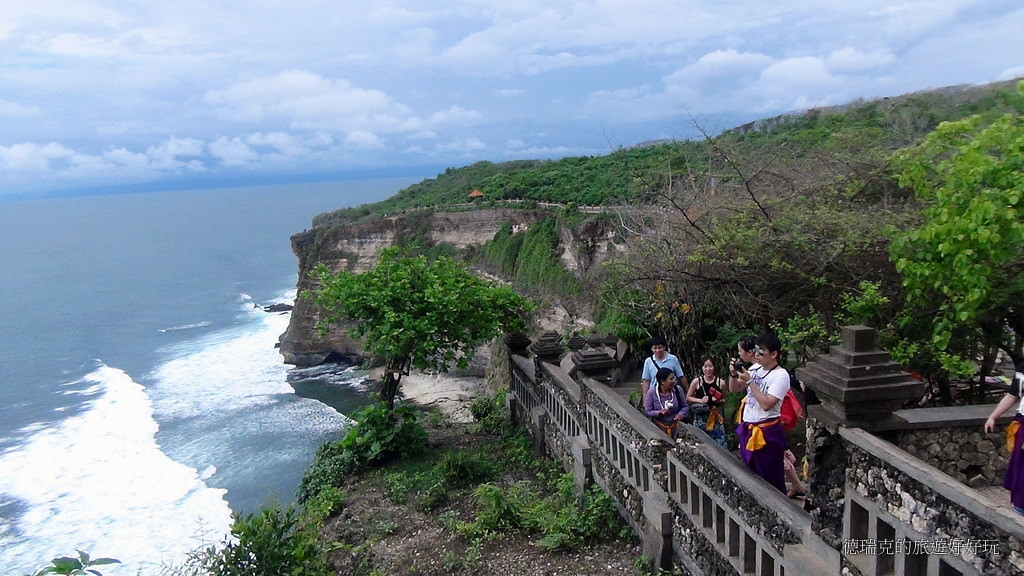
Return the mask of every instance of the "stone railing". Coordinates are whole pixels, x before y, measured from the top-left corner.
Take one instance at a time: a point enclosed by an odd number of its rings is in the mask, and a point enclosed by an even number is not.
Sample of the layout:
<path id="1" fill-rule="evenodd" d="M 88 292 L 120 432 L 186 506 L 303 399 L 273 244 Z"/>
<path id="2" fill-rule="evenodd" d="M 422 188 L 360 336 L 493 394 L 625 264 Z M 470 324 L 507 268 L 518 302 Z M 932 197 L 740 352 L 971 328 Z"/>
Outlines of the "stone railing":
<path id="1" fill-rule="evenodd" d="M 509 404 L 514 418 L 529 430 L 536 447 L 558 458 L 576 476 L 579 489 L 595 482 L 616 500 L 620 513 L 642 541 L 643 553 L 664 569 L 675 565 L 692 574 L 754 574 L 761 576 L 849 574 L 855 576 L 892 574 L 902 576 L 1006 575 L 1024 573 L 1024 521 L 1005 505 L 1000 505 L 896 445 L 918 446 L 925 443 L 920 431 L 942 426 L 951 430 L 959 424 L 978 432 L 978 414 L 953 418 L 938 408 L 931 418 L 920 411 L 881 410 L 871 415 L 863 406 L 844 407 L 844 396 L 859 401 L 866 395 L 845 390 L 845 381 L 831 377 L 832 372 L 864 377 L 859 384 L 894 399 L 906 394 L 888 365 L 888 355 L 874 349 L 866 328 L 855 326 L 825 364 L 802 373 L 813 387 L 816 377 L 831 378 L 830 385 L 814 389 L 826 392 L 826 405 L 810 407 L 807 423 L 810 493 L 803 508 L 748 470 L 737 457 L 688 424 L 675 444 L 625 399 L 623 394 L 574 368 L 571 362 L 543 361 L 513 354 Z M 845 414 L 863 420 L 872 431 L 839 422 Z M 979 460 L 961 446 L 957 463 Z M 981 472 L 986 484 L 994 472 Z"/>
<path id="2" fill-rule="evenodd" d="M 678 562 L 692 573 L 752 573 L 766 576 L 784 574 L 822 574 L 830 566 L 819 559 L 822 551 L 832 550 L 811 534 L 811 517 L 791 500 L 745 469 L 738 459 L 689 425 L 678 445 L 613 390 L 595 380 L 581 376 L 575 381 L 560 366 L 513 355 L 509 404 L 514 417 L 528 429 L 536 444 L 574 470 L 581 486 L 593 481 L 616 499 L 622 515 L 642 541 L 643 553 L 665 569 Z"/>

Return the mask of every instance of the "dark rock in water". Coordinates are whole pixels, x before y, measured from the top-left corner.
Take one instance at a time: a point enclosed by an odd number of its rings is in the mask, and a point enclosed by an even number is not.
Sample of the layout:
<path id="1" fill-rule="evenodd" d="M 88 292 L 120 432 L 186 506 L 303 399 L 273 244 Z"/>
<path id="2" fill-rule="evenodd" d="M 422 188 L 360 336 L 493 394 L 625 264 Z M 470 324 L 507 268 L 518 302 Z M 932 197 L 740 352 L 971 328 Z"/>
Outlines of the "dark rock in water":
<path id="1" fill-rule="evenodd" d="M 270 313 L 291 311 L 294 305 L 282 303 L 276 303 L 271 305 L 263 307 L 263 311 Z"/>

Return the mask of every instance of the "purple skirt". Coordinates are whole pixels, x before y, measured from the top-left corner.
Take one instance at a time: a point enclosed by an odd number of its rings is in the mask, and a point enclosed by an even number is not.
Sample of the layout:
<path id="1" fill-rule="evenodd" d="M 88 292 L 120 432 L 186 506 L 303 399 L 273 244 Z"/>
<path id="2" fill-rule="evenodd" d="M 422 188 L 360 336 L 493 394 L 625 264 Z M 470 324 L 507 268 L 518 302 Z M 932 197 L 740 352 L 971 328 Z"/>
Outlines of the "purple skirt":
<path id="1" fill-rule="evenodd" d="M 777 418 L 775 423 L 761 428 L 765 442 L 764 446 L 756 450 L 750 451 L 746 449 L 747 440 L 751 437 L 751 428 L 759 423 L 740 423 L 737 429 L 740 454 L 744 462 L 754 473 L 763 478 L 782 492 L 786 492 L 783 458 L 785 452 L 788 447 L 786 432 L 781 423 Z"/>
<path id="2" fill-rule="evenodd" d="M 1015 435 L 1013 446 L 1004 480 L 1003 486 L 1010 491 L 1011 503 L 1018 508 L 1024 508 L 1024 415 L 1017 413 L 1014 420 L 1020 423 Z"/>

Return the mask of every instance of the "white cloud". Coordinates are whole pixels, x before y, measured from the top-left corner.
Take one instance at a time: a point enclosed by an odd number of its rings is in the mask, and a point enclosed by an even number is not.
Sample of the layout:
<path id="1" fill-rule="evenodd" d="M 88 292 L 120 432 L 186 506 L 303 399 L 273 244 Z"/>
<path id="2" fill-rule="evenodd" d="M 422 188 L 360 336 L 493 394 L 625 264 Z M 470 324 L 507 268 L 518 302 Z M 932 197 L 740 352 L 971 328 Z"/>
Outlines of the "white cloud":
<path id="1" fill-rule="evenodd" d="M 863 72 L 875 69 L 883 69 L 896 61 L 896 57 L 890 50 L 884 49 L 867 52 L 848 46 L 829 53 L 826 59 L 828 67 L 832 70 L 840 72 Z"/>
<path id="2" fill-rule="evenodd" d="M 246 122 L 279 121 L 292 128 L 303 130 L 349 130 L 360 129 L 394 131 L 401 130 L 413 120 L 408 107 L 396 102 L 382 91 L 355 87 L 347 79 L 330 80 L 305 70 L 293 70 L 236 84 L 225 90 L 213 91 L 206 94 L 204 101 L 220 110 L 225 118 Z"/>
<path id="3" fill-rule="evenodd" d="M 258 133 L 249 135 L 246 139 L 246 143 L 253 146 L 267 146 L 275 149 L 286 156 L 300 156 L 309 152 L 309 146 L 291 134 L 283 132 L 273 132 L 268 134 Z M 324 140 L 311 139 L 312 146 L 321 146 L 331 144 L 334 139 L 328 138 Z"/>
<path id="4" fill-rule="evenodd" d="M 9 121 L 13 118 L 26 118 L 40 115 L 41 111 L 38 106 L 22 104 L 22 103 L 7 101 L 0 99 L 0 117 Z"/>
<path id="5" fill-rule="evenodd" d="M 1007 80 L 1024 77 L 1024 65 L 1006 69 L 998 75 L 998 80 Z"/>
<path id="6" fill-rule="evenodd" d="M 468 110 L 455 105 L 446 110 L 436 112 L 430 116 L 429 123 L 432 125 L 449 124 L 473 125 L 483 116 L 478 112 L 474 110 Z"/>
<path id="7" fill-rule="evenodd" d="M 477 138 L 466 138 L 448 142 L 438 146 L 438 150 L 445 152 L 452 152 L 460 154 L 474 153 L 482 151 L 488 148 L 484 142 Z"/>
<path id="8" fill-rule="evenodd" d="M 621 146 L 674 133 L 687 115 L 717 114 L 726 123 L 813 106 L 954 84 L 984 82 L 1024 74 L 1024 7 L 1009 0 L 826 0 L 821 3 L 693 0 L 688 2 L 592 0 L 495 2 L 475 0 L 387 0 L 365 5 L 324 1 L 242 5 L 189 1 L 126 4 L 88 0 L 8 2 L 0 16 L 5 65 L 0 68 L 0 183 L 6 186 L 43 187 L 56 180 L 110 183 L 231 168 L 281 178 L 274 170 L 338 170 L 452 160 L 607 152 L 610 137 Z"/>
<path id="9" fill-rule="evenodd" d="M 258 159 L 259 155 L 250 148 L 247 144 L 237 137 L 233 138 L 222 137 L 209 144 L 210 155 L 218 159 L 226 166 L 237 166 L 249 164 L 254 162 Z"/>
<path id="10" fill-rule="evenodd" d="M 385 147 L 378 136 L 371 132 L 363 130 L 357 130 L 348 134 L 345 139 L 345 144 L 350 147 L 359 149 L 370 150 L 379 150 Z"/>
<path id="11" fill-rule="evenodd" d="M 51 161 L 70 158 L 75 155 L 75 152 L 57 143 L 52 142 L 42 145 L 31 143 L 23 143 L 10 146 L 0 146 L 0 166 L 5 170 L 15 172 L 38 172 L 50 169 Z"/>
<path id="12" fill-rule="evenodd" d="M 158 161 L 169 162 L 176 160 L 180 156 L 198 156 L 202 154 L 204 149 L 204 143 L 200 140 L 189 138 L 182 139 L 171 137 L 158 145 L 147 150 L 147 155 L 154 160 Z"/>

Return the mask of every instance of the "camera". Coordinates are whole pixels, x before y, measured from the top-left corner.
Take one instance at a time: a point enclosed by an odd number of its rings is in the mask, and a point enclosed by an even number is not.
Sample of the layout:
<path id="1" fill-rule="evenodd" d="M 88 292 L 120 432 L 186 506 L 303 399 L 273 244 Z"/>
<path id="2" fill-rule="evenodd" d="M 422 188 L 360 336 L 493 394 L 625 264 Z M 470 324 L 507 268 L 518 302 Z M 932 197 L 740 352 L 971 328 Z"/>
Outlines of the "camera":
<path id="1" fill-rule="evenodd" d="M 745 365 L 743 361 L 741 360 L 735 360 L 732 366 L 733 370 L 738 371 L 744 371 L 745 369 Z"/>

